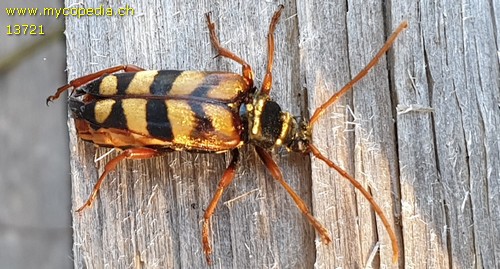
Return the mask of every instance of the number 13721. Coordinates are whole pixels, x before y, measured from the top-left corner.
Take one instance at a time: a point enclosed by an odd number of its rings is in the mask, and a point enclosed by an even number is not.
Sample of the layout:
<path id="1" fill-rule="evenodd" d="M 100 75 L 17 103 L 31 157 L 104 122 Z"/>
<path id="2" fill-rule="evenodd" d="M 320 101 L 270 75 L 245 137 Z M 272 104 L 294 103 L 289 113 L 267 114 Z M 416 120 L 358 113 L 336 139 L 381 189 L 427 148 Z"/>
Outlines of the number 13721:
<path id="1" fill-rule="evenodd" d="M 6 26 L 7 30 L 7 35 L 45 35 L 44 31 L 43 30 L 43 25 L 25 24 L 16 24 L 12 25 L 8 25 Z"/>

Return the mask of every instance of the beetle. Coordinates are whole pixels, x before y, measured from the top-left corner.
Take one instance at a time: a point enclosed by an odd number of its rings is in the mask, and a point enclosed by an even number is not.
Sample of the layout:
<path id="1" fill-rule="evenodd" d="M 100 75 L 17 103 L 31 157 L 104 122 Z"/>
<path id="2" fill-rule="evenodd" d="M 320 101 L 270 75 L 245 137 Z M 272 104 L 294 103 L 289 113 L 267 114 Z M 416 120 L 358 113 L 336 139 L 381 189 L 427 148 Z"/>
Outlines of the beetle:
<path id="1" fill-rule="evenodd" d="M 251 66 L 238 56 L 221 45 L 216 35 L 215 26 L 208 12 L 206 18 L 211 42 L 220 57 L 225 57 L 242 65 L 242 74 L 212 71 L 146 70 L 134 65 L 121 65 L 102 70 L 73 80 L 58 89 L 55 94 L 47 98 L 47 104 L 57 99 L 64 92 L 70 90 L 69 105 L 79 137 L 98 146 L 119 149 L 121 153 L 109 161 L 86 202 L 75 211 L 80 212 L 92 205 L 106 176 L 124 159 L 146 159 L 156 157 L 172 151 L 182 151 L 216 153 L 230 152 L 231 160 L 220 181 L 213 197 L 204 214 L 202 230 L 202 243 L 207 262 L 211 264 L 210 220 L 224 191 L 234 178 L 240 159 L 240 148 L 245 144 L 253 145 L 257 154 L 272 176 L 282 185 L 317 232 L 325 244 L 332 242 L 328 230 L 311 214 L 306 204 L 285 181 L 280 169 L 270 153 L 281 146 L 290 151 L 306 154 L 312 153 L 352 183 L 369 202 L 382 221 L 390 237 L 395 261 L 399 256 L 396 236 L 386 217 L 369 192 L 349 174 L 326 157 L 312 143 L 312 127 L 327 108 L 353 87 L 355 83 L 365 76 L 392 45 L 397 37 L 409 24 L 405 21 L 401 23 L 379 51 L 363 70 L 315 111 L 309 120 L 291 115 L 270 98 L 274 52 L 274 33 L 284 6 L 280 5 L 271 20 L 268 32 L 268 60 L 266 72 L 260 91 L 254 85 L 254 76 Z"/>

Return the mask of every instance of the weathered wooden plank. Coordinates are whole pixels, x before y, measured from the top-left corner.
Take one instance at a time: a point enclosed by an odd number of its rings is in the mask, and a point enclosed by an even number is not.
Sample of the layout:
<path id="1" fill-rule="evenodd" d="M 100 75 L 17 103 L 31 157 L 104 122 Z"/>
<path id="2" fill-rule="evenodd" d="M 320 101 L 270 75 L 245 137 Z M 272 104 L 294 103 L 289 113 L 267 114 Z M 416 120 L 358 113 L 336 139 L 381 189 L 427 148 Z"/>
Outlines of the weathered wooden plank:
<path id="1" fill-rule="evenodd" d="M 395 2 L 388 8 L 377 1 L 357 3 L 349 0 L 346 8 L 340 4 L 327 7 L 306 2 L 299 10 L 299 27 L 306 61 L 300 65 L 306 70 L 307 88 L 313 90 L 311 103 L 321 103 L 325 98 L 321 94 L 345 84 L 337 70 L 346 64 L 346 57 L 337 51 L 331 52 L 326 46 L 349 48 L 349 68 L 352 77 L 366 63 L 383 41 L 380 37 L 387 36 L 402 19 L 410 20 L 410 28 L 395 45 L 393 56 L 386 66 L 383 62 L 354 90 L 352 100 L 346 97 L 337 107 L 341 113 L 339 123 L 354 121 L 354 135 L 342 133 L 353 127 L 331 127 L 324 123 L 315 129 L 318 140 L 333 132 L 335 140 L 325 142 L 322 148 L 329 149 L 337 162 L 346 167 L 376 193 L 376 198 L 389 213 L 392 207 L 396 217 L 402 216 L 401 228 L 403 252 L 401 261 L 405 266 L 443 268 L 459 265 L 467 268 L 497 265 L 498 253 L 494 243 L 498 237 L 496 204 L 490 208 L 488 199 L 497 200 L 490 195 L 498 190 L 498 107 L 498 60 L 483 56 L 495 54 L 492 17 L 488 15 L 488 6 L 479 6 L 475 9 L 467 8 L 472 17 L 481 17 L 483 30 L 478 23 L 468 24 L 465 31 L 461 22 L 473 19 L 463 14 L 459 6 L 444 4 L 437 7 L 432 3 Z M 370 253 L 368 247 L 378 239 L 382 242 L 381 266 L 390 266 L 388 243 L 383 229 L 371 230 L 369 215 L 353 205 L 354 198 L 338 194 L 326 179 L 327 171 L 313 169 L 313 184 L 318 177 L 323 180 L 313 186 L 315 213 L 318 217 L 341 228 L 330 228 L 339 236 L 339 244 L 332 250 L 319 248 L 319 264 L 351 267 L 364 265 Z M 435 98 L 441 94 L 456 96 L 457 90 L 468 91 L 459 97 L 465 105 L 449 106 L 450 98 Z M 469 48 L 475 48 L 465 61 L 463 46 L 467 36 L 462 34 L 469 31 Z M 467 158 L 471 147 L 476 151 L 489 153 L 476 155 L 473 161 Z M 461 141 L 463 150 L 450 151 L 450 145 Z M 473 87 L 469 86 L 467 78 L 484 82 Z M 342 107 L 353 102 L 353 111 L 343 112 Z M 342 30 L 332 29 L 324 22 L 328 19 Z M 345 231 L 344 227 L 350 228 L 357 224 L 360 231 Z M 476 100 L 477 108 L 469 106 L 465 100 Z M 480 68 L 478 72 L 483 80 L 475 79 L 474 70 Z M 465 172 L 469 166 L 476 168 L 474 173 Z M 471 67 L 454 72 L 466 63 Z M 338 197 L 333 200 L 325 203 L 325 197 Z M 396 120 L 396 130 L 392 129 L 391 120 Z M 354 225 L 349 218 L 360 217 Z M 494 238 L 484 238 L 484 234 L 494 234 Z M 443 51 L 435 49 L 436 45 L 447 48 Z M 460 15 L 456 22 L 451 13 Z M 388 96 L 388 86 L 395 87 Z M 392 161 L 399 157 L 399 167 Z M 341 238 L 357 239 L 354 243 Z M 444 32 L 435 31 L 447 25 Z M 397 199 L 401 187 L 401 202 Z M 464 125 L 464 118 L 468 118 L 468 125 Z M 393 74 L 389 77 L 385 67 Z M 471 45 L 480 41 L 481 46 Z M 481 234 L 482 240 L 474 239 Z M 419 14 L 429 16 L 422 19 Z M 435 85 L 437 77 L 441 83 Z M 350 119 L 347 113 L 354 113 Z"/>
<path id="2" fill-rule="evenodd" d="M 388 35 L 404 19 L 410 20 L 410 28 L 399 38 L 390 54 L 351 92 L 330 109 L 315 127 L 315 145 L 369 188 L 394 224 L 400 239 L 401 254 L 398 265 L 391 262 L 392 250 L 385 230 L 362 197 L 344 180 L 324 164 L 296 154 L 282 153 L 278 159 L 286 178 L 306 201 L 313 201 L 315 214 L 330 230 L 334 240 L 330 247 L 316 241 L 312 230 L 282 189 L 267 174 L 250 147 L 244 147 L 242 165 L 234 182 L 227 190 L 213 218 L 214 259 L 217 267 L 264 267 L 293 268 L 378 267 L 440 268 L 461 267 L 492 268 L 499 264 L 500 173 L 498 60 L 495 47 L 494 8 L 476 3 L 464 6 L 455 3 L 358 1 L 326 3 L 300 1 L 285 3 L 286 9 L 277 31 L 273 97 L 294 114 L 306 114 L 323 102 L 359 71 L 382 45 Z M 200 243 L 201 219 L 228 161 L 225 155 L 173 153 L 154 160 L 125 162 L 108 178 L 93 208 L 74 218 L 75 267 L 140 267 L 195 268 L 206 267 Z M 135 1 L 129 4 L 137 10 L 134 17 L 91 17 L 67 19 L 68 69 L 71 78 L 117 64 L 130 63 L 153 69 L 239 70 L 239 66 L 224 59 L 212 60 L 213 52 L 208 39 L 203 13 L 211 9 L 223 44 L 243 57 L 254 67 L 258 86 L 265 68 L 266 34 L 269 20 L 277 5 L 272 3 L 165 2 Z M 92 157 L 105 153 L 77 140 L 71 129 L 74 208 L 84 202 L 108 157 L 96 165 Z M 381 255 L 371 258 L 378 240 L 381 244 Z M 88 1 L 86 6 L 98 6 L 98 1 Z M 109 2 L 111 6 L 118 7 L 125 4 Z"/>
<path id="3" fill-rule="evenodd" d="M 498 74 L 498 61 L 490 57 L 495 54 L 492 13 L 489 6 L 477 3 L 433 2 L 410 3 L 398 1 L 390 8 L 395 17 L 408 17 L 412 27 L 396 46 L 394 56 L 395 62 L 394 73 L 395 99 L 400 106 L 431 107 L 431 113 L 417 109 L 404 113 L 400 113 L 396 116 L 398 137 L 403 231 L 405 246 L 405 262 L 410 266 L 477 268 L 493 268 L 499 265 L 498 229 L 498 198 L 491 194 L 498 193 L 499 177 L 498 123 L 499 116 L 497 104 L 499 99 Z"/>
<path id="4" fill-rule="evenodd" d="M 201 219 L 228 162 L 225 155 L 174 153 L 154 160 L 124 162 L 106 181 L 94 206 L 79 216 L 74 216 L 75 240 L 75 263 L 77 267 L 100 268 L 106 266 L 117 268 L 138 266 L 168 268 L 201 268 L 206 266 L 201 247 Z M 133 17 L 67 18 L 68 68 L 70 78 L 118 64 L 131 63 L 147 68 L 210 70 L 229 70 L 239 72 L 241 67 L 225 59 L 213 60 L 214 52 L 209 42 L 204 13 L 212 10 L 222 43 L 249 61 L 254 68 L 259 85 L 265 69 L 267 44 L 266 35 L 269 21 L 278 5 L 263 2 L 237 5 L 178 1 L 159 4 L 149 1 L 131 3 L 137 14 Z M 228 268 L 235 266 L 252 268 L 312 266 L 314 262 L 314 233 L 283 189 L 271 179 L 250 148 L 245 148 L 241 167 L 233 183 L 227 190 L 213 220 L 214 259 L 217 267 Z M 297 54 L 297 17 L 287 18 L 294 14 L 294 5 L 289 4 L 276 33 L 275 89 L 271 95 L 294 112 L 300 111 L 305 99 L 298 94 L 303 90 L 298 85 L 298 57 L 289 57 Z M 74 208 L 84 202 L 109 156 L 97 164 L 93 162 L 94 155 L 102 155 L 105 151 L 95 149 L 90 145 L 77 140 L 72 130 Z M 277 159 L 284 169 L 284 175 L 303 198 L 310 201 L 310 170 L 307 156 L 293 156 Z M 97 1 L 86 2 L 88 7 L 100 5 Z M 114 8 L 124 4 L 110 3 Z"/>
<path id="5" fill-rule="evenodd" d="M 388 70 L 389 66 L 384 58 L 375 69 L 347 96 L 338 102 L 329 112 L 331 116 L 325 116 L 315 127 L 315 143 L 336 162 L 363 183 L 372 193 L 390 219 L 398 201 L 398 189 L 395 139 L 395 133 L 392 116 Z M 318 7 L 307 1 L 299 10 L 300 32 L 304 37 L 302 49 L 306 55 L 303 66 L 311 103 L 310 107 L 316 107 L 355 76 L 371 59 L 385 41 L 385 34 L 383 6 L 377 1 L 349 1 L 345 3 Z M 369 205 L 362 196 L 358 196 L 351 186 L 339 175 L 324 167 L 324 164 L 313 161 L 313 182 L 315 214 L 327 223 L 336 240 L 332 247 L 318 247 L 318 264 L 327 267 L 343 267 L 352 268 L 365 266 L 378 238 L 382 243 L 382 258 L 379 262 L 385 266 L 390 266 L 392 253 L 387 234 L 383 227 L 374 222 L 374 217 Z"/>

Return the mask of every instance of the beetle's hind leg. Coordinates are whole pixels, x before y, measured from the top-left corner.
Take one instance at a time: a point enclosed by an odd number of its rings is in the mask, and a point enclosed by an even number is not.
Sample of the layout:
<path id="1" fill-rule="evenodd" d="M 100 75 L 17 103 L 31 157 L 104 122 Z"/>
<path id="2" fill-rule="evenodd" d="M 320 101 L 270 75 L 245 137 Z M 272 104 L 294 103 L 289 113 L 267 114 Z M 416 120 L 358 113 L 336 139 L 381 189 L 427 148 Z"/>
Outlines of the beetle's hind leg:
<path id="1" fill-rule="evenodd" d="M 58 99 L 61 94 L 70 88 L 73 89 L 77 88 L 90 82 L 97 79 L 103 75 L 115 73 L 121 71 L 130 72 L 134 72 L 143 71 L 144 69 L 140 67 L 133 65 L 121 65 L 109 68 L 87 75 L 78 78 L 73 80 L 67 84 L 57 89 L 56 94 L 49 96 L 46 100 L 47 105 L 52 101 Z"/>
<path id="2" fill-rule="evenodd" d="M 232 52 L 222 46 L 219 41 L 216 34 L 215 29 L 215 23 L 211 21 L 211 16 L 210 12 L 205 14 L 207 21 L 207 25 L 210 33 L 210 37 L 212 44 L 218 53 L 216 57 L 220 56 L 228 58 L 242 65 L 242 70 L 243 76 L 249 83 L 251 88 L 253 88 L 253 83 L 254 75 L 251 67 L 248 63 Z"/>
<path id="3" fill-rule="evenodd" d="M 105 166 L 104 172 L 102 174 L 95 185 L 91 194 L 84 205 L 80 207 L 75 211 L 79 213 L 85 209 L 85 208 L 90 207 L 97 196 L 99 190 L 104 180 L 109 173 L 114 170 L 119 162 L 125 159 L 146 159 L 155 157 L 161 154 L 160 152 L 154 149 L 146 148 L 133 148 L 125 150 L 120 154 L 108 162 Z"/>
<path id="4" fill-rule="evenodd" d="M 202 234 L 202 240 L 203 248 L 206 258 L 208 264 L 211 264 L 210 254 L 212 253 L 212 250 L 210 242 L 210 219 L 214 212 L 218 202 L 220 199 L 224 191 L 234 178 L 237 166 L 240 160 L 239 155 L 239 149 L 235 149 L 231 151 L 232 155 L 231 161 L 218 185 L 218 187 L 210 203 L 205 212 L 204 217 L 203 227 Z"/>

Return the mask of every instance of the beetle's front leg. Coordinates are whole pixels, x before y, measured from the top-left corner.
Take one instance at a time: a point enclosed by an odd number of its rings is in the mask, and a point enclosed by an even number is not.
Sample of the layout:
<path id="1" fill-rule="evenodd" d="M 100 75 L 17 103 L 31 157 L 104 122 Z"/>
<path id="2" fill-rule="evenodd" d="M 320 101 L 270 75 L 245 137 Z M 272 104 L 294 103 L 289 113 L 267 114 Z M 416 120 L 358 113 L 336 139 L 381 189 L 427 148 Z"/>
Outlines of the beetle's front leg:
<path id="1" fill-rule="evenodd" d="M 144 69 L 140 67 L 133 65 L 121 65 L 109 68 L 87 75 L 81 77 L 73 80 L 67 84 L 57 89 L 56 94 L 49 96 L 46 100 L 47 106 L 49 102 L 50 102 L 59 98 L 60 95 L 65 91 L 71 88 L 73 89 L 81 86 L 99 78 L 104 75 L 109 74 L 115 73 L 121 71 L 130 72 L 134 72 L 143 71 Z"/>

